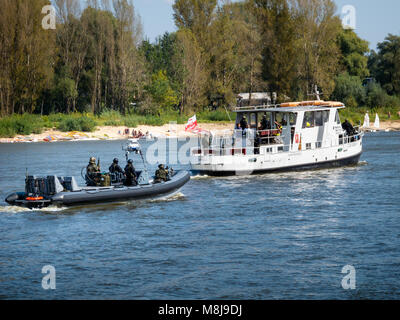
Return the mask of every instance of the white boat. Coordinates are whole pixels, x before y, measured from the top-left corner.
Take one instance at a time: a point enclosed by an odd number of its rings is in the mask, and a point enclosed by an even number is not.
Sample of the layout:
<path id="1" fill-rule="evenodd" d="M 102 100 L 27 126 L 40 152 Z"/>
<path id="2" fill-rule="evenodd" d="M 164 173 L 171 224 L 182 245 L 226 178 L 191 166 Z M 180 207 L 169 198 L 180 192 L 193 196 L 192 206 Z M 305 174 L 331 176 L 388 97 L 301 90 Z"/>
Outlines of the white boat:
<path id="1" fill-rule="evenodd" d="M 378 115 L 376 112 L 376 116 L 374 124 L 374 128 L 379 129 L 380 127 L 380 120 Z"/>
<path id="2" fill-rule="evenodd" d="M 365 114 L 363 125 L 362 127 L 365 128 L 369 128 L 370 126 L 370 120 L 368 112 Z"/>
<path id="3" fill-rule="evenodd" d="M 139 139 L 138 139 L 132 138 L 134 139 L 129 139 L 127 144 L 124 148 L 123 146 L 123 150 L 130 152 L 137 152 L 141 149 L 139 141 Z"/>
<path id="4" fill-rule="evenodd" d="M 310 101 L 287 103 L 276 105 L 241 106 L 234 109 L 237 114 L 234 132 L 232 136 L 213 136 L 207 146 L 202 139 L 198 147 L 191 148 L 191 164 L 193 173 L 213 175 L 240 175 L 267 172 L 317 168 L 318 167 L 331 167 L 358 164 L 362 151 L 363 134 L 358 128 L 346 131 L 342 128 L 338 110 L 345 108 L 344 104 L 337 102 L 316 100 Z M 248 120 L 248 128 L 244 129 L 239 127 L 244 115 Z M 263 127 L 259 126 L 264 115 L 266 116 Z"/>

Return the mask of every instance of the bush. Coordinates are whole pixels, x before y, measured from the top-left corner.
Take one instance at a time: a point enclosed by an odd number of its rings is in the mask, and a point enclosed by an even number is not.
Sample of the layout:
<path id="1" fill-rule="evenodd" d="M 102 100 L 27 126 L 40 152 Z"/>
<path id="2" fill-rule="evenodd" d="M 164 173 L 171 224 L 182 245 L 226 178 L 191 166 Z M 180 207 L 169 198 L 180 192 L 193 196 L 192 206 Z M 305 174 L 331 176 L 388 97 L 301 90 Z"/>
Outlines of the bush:
<path id="1" fill-rule="evenodd" d="M 99 117 L 100 120 L 103 121 L 104 125 L 111 126 L 115 126 L 122 125 L 122 116 L 119 111 L 113 110 L 109 110 L 109 109 L 102 112 Z"/>
<path id="2" fill-rule="evenodd" d="M 209 122 L 222 121 L 226 121 L 224 122 L 230 121 L 230 117 L 233 121 L 236 117 L 235 113 L 230 113 L 229 116 L 225 109 L 217 109 L 219 110 L 211 111 L 207 111 L 199 112 L 197 115 L 197 119 L 201 122 Z"/>
<path id="3" fill-rule="evenodd" d="M 86 116 L 83 116 L 79 118 L 69 117 L 64 119 L 58 124 L 57 128 L 62 131 L 64 132 L 73 131 L 79 131 L 90 132 L 94 131 L 96 127 L 96 123 L 93 119 Z"/>
<path id="4" fill-rule="evenodd" d="M 394 96 L 389 96 L 385 90 L 377 83 L 372 83 L 367 86 L 367 93 L 366 104 L 369 108 L 394 107 L 399 107 L 400 105 L 400 101 L 398 97 Z"/>
<path id="5" fill-rule="evenodd" d="M 79 131 L 90 132 L 91 132 L 95 130 L 96 126 L 96 121 L 91 118 L 87 117 L 83 117 L 79 119 L 80 123 L 81 130 Z"/>
<path id="6" fill-rule="evenodd" d="M 333 100 L 345 102 L 345 104 L 354 107 L 364 104 L 365 98 L 365 90 L 362 84 L 360 77 L 356 76 L 351 76 L 346 73 L 338 76 L 335 80 L 335 89 L 332 95 Z"/>
<path id="7" fill-rule="evenodd" d="M 0 120 L 0 137 L 13 137 L 16 135 L 29 135 L 33 133 L 37 134 L 42 132 L 45 123 L 40 116 L 28 114 L 22 115 L 14 115 L 1 119 Z"/>
<path id="8" fill-rule="evenodd" d="M 124 119 L 124 125 L 128 127 L 136 128 L 139 124 L 139 122 L 137 118 L 132 116 L 130 116 Z"/>

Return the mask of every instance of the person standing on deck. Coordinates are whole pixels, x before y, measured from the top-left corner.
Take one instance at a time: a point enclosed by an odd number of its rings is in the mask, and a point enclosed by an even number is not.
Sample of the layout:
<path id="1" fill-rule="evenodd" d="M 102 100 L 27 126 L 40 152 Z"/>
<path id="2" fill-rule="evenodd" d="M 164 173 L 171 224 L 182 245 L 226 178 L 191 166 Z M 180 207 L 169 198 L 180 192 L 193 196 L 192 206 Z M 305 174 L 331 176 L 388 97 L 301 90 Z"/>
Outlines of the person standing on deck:
<path id="1" fill-rule="evenodd" d="M 246 116 L 244 115 L 241 120 L 240 122 L 240 126 L 242 130 L 244 130 L 248 128 L 248 124 Z"/>

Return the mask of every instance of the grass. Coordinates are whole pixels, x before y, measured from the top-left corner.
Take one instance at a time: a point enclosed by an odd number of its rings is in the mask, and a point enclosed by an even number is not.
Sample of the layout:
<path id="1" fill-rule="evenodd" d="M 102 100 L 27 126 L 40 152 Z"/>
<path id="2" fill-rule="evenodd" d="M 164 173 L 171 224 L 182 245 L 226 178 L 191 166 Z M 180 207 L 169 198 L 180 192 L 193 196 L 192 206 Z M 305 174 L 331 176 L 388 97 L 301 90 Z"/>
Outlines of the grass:
<path id="1" fill-rule="evenodd" d="M 376 108 L 370 109 L 366 107 L 358 107 L 350 108 L 349 107 L 340 110 L 340 116 L 342 123 L 346 119 L 355 125 L 358 125 L 359 123 L 363 124 L 365 114 L 368 110 L 370 117 L 370 121 L 374 121 L 376 112 L 377 113 L 381 121 L 394 120 L 400 120 L 398 113 L 400 110 L 397 108 L 390 108 L 386 107 Z M 391 114 L 390 120 L 388 115 L 389 111 Z"/>
<path id="2" fill-rule="evenodd" d="M 32 133 L 41 133 L 46 125 L 45 121 L 38 115 L 25 114 L 23 115 L 14 115 L 0 119 L 0 137 L 13 137 L 17 135 L 28 135 Z"/>
<path id="3" fill-rule="evenodd" d="M 193 114 L 187 115 L 180 115 L 178 111 L 173 111 L 165 112 L 161 117 L 152 115 L 144 115 L 133 113 L 125 116 L 114 110 L 108 110 L 97 116 L 87 113 L 84 114 L 80 113 L 64 114 L 60 113 L 47 115 L 43 116 L 31 114 L 15 115 L 0 118 L 0 138 L 12 138 L 18 135 L 27 135 L 40 133 L 46 129 L 55 128 L 63 132 L 76 131 L 93 132 L 97 126 L 125 126 L 135 128 L 140 125 L 144 125 L 159 126 L 173 122 L 180 124 L 186 124 L 189 117 L 193 116 Z M 225 110 L 218 110 L 216 111 L 206 111 L 197 113 L 197 118 L 199 122 L 205 122 L 230 121 Z M 231 112 L 231 119 L 236 117 Z"/>
<path id="4" fill-rule="evenodd" d="M 73 131 L 77 131 L 90 132 L 94 131 L 97 125 L 97 123 L 93 118 L 86 116 L 81 116 L 83 117 L 75 118 L 67 118 L 60 121 L 57 127 L 60 131 L 66 132 Z"/>

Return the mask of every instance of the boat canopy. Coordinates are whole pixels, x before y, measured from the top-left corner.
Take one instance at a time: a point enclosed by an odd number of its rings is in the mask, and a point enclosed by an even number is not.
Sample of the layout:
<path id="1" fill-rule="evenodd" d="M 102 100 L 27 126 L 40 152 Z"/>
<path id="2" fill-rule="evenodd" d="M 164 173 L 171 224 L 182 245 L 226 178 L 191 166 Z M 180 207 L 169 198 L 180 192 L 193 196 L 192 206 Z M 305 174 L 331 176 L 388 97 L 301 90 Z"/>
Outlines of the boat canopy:
<path id="1" fill-rule="evenodd" d="M 329 105 L 313 106 L 309 106 L 287 107 L 279 107 L 279 105 L 275 106 L 253 106 L 238 108 L 235 109 L 235 112 L 239 113 L 258 112 L 269 112 L 292 113 L 296 113 L 302 111 L 320 111 L 329 110 L 333 107 Z M 335 108 L 341 109 L 346 107 L 342 103 L 341 106 L 335 106 Z"/>

